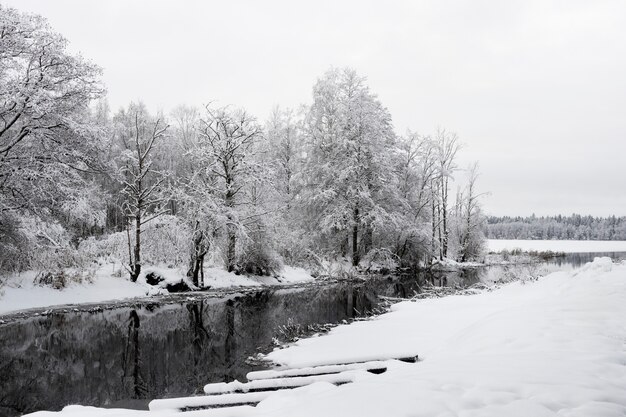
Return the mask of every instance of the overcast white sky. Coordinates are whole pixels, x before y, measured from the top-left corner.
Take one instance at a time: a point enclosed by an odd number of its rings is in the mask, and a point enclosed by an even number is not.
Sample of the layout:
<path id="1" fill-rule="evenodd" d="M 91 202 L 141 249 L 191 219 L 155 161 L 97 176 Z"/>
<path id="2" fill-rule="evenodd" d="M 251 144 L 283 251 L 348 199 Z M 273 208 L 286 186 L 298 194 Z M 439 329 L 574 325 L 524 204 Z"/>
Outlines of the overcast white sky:
<path id="1" fill-rule="evenodd" d="M 103 67 L 109 102 L 113 109 L 141 99 L 151 108 L 167 111 L 181 103 L 200 105 L 209 101 L 245 107 L 263 121 L 275 104 L 294 107 L 310 100 L 312 84 L 331 66 L 350 66 L 368 78 L 370 86 L 391 112 L 398 134 L 410 129 L 426 134 L 441 126 L 457 132 L 464 144 L 462 166 L 477 159 L 482 167 L 481 188 L 491 193 L 484 201 L 486 212 L 498 215 L 561 214 L 626 215 L 626 1 L 529 0 L 519 1 L 484 0 L 380 1 L 277 0 L 273 1 L 131 0 L 0 0 L 3 4 L 43 15 L 70 41 L 72 48 Z"/>

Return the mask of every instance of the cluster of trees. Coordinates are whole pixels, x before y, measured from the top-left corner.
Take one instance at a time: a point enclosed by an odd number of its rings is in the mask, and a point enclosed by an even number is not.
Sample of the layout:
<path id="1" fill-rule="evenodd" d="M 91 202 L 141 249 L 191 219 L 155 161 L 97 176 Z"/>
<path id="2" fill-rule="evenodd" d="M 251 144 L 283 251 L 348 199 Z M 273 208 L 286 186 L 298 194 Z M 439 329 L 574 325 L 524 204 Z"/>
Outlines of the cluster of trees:
<path id="1" fill-rule="evenodd" d="M 626 217 L 618 217 L 614 216 L 606 217 L 581 216 L 577 213 L 570 216 L 557 216 L 537 217 L 533 215 L 529 217 L 487 217 L 487 223 L 486 234 L 488 238 L 499 239 L 541 239 L 548 240 L 552 239 L 565 240 L 626 240 Z"/>
<path id="2" fill-rule="evenodd" d="M 185 263 L 194 282 L 202 283 L 204 259 L 221 260 L 227 270 L 261 274 L 274 273 L 284 263 L 311 266 L 330 259 L 344 258 L 355 265 L 389 262 L 412 266 L 447 258 L 471 260 L 483 253 L 483 218 L 476 189 L 477 168 L 472 166 L 469 183 L 461 187 L 454 185 L 459 144 L 456 134 L 440 129 L 430 137 L 410 132 L 401 137 L 394 132 L 390 114 L 363 79 L 351 69 L 330 69 L 313 86 L 312 103 L 298 111 L 276 108 L 264 124 L 242 109 L 232 106 L 221 107 L 210 104 L 201 109 L 181 105 L 169 114 L 152 115 L 142 103 L 133 103 L 112 114 L 106 101 L 98 67 L 65 51 L 66 42 L 41 19 L 0 5 L 0 269 L 4 271 L 32 268 L 53 258 L 64 262 L 61 266 L 71 266 L 87 254 L 88 259 L 106 254 L 123 258 L 131 280 L 136 280 L 145 262 Z"/>

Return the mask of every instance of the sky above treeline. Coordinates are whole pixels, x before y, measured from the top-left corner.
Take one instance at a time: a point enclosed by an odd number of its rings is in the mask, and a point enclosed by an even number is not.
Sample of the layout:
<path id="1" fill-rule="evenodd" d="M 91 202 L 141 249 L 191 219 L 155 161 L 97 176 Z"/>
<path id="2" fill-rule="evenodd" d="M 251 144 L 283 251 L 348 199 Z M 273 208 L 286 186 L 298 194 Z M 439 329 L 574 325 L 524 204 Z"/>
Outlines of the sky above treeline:
<path id="1" fill-rule="evenodd" d="M 350 66 L 366 77 L 371 88 L 391 112 L 398 134 L 408 129 L 427 135 L 440 126 L 457 133 L 464 145 L 459 162 L 461 168 L 478 159 L 481 168 L 480 189 L 490 194 L 484 197 L 485 212 L 495 215 L 540 215 L 580 213 L 601 216 L 626 214 L 626 2 L 620 0 L 420 1 L 316 1 L 93 0 L 0 0 L 5 5 L 42 15 L 70 41 L 70 48 L 103 67 L 112 110 L 141 99 L 151 110 L 167 112 L 180 104 L 202 105 L 210 102 L 243 106 L 263 122 L 275 105 L 294 108 L 311 101 L 312 84 L 330 67 Z"/>

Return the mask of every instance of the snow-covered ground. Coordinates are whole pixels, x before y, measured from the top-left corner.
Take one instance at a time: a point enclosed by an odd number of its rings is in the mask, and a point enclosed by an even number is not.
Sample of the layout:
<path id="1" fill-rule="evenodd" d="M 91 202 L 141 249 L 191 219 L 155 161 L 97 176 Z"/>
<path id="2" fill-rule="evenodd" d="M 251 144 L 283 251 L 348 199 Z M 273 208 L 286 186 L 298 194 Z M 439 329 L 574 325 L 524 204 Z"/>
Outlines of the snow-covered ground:
<path id="1" fill-rule="evenodd" d="M 599 241 L 587 240 L 583 241 L 569 240 L 506 240 L 488 239 L 488 251 L 498 252 L 504 250 L 521 249 L 524 251 L 547 251 L 571 253 L 615 252 L 626 252 L 626 241 Z"/>
<path id="2" fill-rule="evenodd" d="M 541 417 L 546 416 L 626 416 L 626 273 L 626 264 L 613 264 L 609 258 L 598 258 L 575 272 L 558 272 L 532 282 L 507 284 L 496 290 L 471 296 L 454 296 L 395 304 L 391 311 L 372 320 L 337 327 L 326 335 L 303 340 L 288 348 L 272 352 L 268 358 L 289 367 L 296 367 L 419 354 L 420 361 L 416 363 L 389 362 L 388 371 L 380 376 L 359 372 L 354 383 L 338 386 L 320 381 L 307 387 L 273 393 L 256 407 L 241 409 L 241 415 L 298 417 L 315 416 L 495 416 Z M 173 413 L 69 407 L 61 416 L 165 416 Z M 198 416 L 233 415 L 230 410 L 207 410 L 194 412 Z M 57 413 L 35 413 L 36 416 L 55 416 Z"/>
<path id="3" fill-rule="evenodd" d="M 112 263 L 100 266 L 94 273 L 90 282 L 85 280 L 81 283 L 71 282 L 67 287 L 60 289 L 55 289 L 49 286 L 38 285 L 34 283 L 36 273 L 31 271 L 6 278 L 4 285 L 0 286 L 0 315 L 25 309 L 60 305 L 112 301 L 158 294 L 164 290 L 145 284 L 145 275 L 150 272 L 155 272 L 166 279 L 166 282 L 178 282 L 185 277 L 181 270 L 161 267 L 146 267 L 136 283 L 129 282 L 128 273 L 120 272 L 121 265 Z M 215 267 L 205 268 L 205 284 L 215 289 L 242 286 L 252 286 L 286 284 L 314 280 L 304 269 L 285 266 L 278 278 L 237 275 Z"/>

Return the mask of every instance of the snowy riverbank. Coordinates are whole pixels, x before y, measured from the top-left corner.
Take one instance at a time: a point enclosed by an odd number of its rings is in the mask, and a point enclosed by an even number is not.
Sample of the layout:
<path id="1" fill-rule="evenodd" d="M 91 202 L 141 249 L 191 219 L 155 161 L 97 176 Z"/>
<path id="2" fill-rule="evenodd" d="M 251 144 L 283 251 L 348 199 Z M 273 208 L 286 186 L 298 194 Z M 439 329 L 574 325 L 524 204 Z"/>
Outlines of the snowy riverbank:
<path id="1" fill-rule="evenodd" d="M 338 386 L 319 382 L 307 387 L 275 393 L 255 407 L 241 410 L 246 415 L 273 416 L 533 416 L 623 416 L 626 409 L 626 264 L 614 264 L 607 258 L 601 258 L 574 272 L 558 272 L 533 282 L 508 284 L 496 290 L 471 296 L 455 296 L 395 304 L 390 312 L 371 320 L 337 327 L 326 335 L 300 341 L 291 347 L 271 352 L 269 358 L 288 367 L 315 365 L 393 356 L 420 355 L 420 362 L 413 364 L 390 362 L 387 372 L 381 375 L 359 374 L 355 383 Z M 64 416 L 164 416 L 168 413 L 71 407 L 60 414 Z M 194 415 L 223 415 L 224 410 L 197 411 Z M 52 416 L 56 413 L 34 413 L 38 416 Z"/>
<path id="2" fill-rule="evenodd" d="M 81 283 L 68 280 L 67 287 L 55 289 L 48 285 L 39 285 L 35 283 L 36 272 L 32 271 L 8 277 L 0 288 L 0 315 L 25 309 L 72 304 L 102 302 L 121 300 L 158 294 L 165 291 L 160 288 L 149 285 L 145 282 L 145 274 L 154 272 L 165 278 L 165 282 L 179 282 L 185 278 L 183 271 L 161 267 L 146 267 L 136 283 L 129 282 L 128 274 L 120 271 L 121 267 L 119 263 L 115 264 L 103 264 Z M 277 277 L 269 276 L 260 277 L 256 276 L 238 275 L 231 273 L 219 268 L 205 268 L 205 284 L 213 289 L 217 289 L 233 287 L 250 287 L 312 281 L 313 277 L 303 269 L 285 266 Z"/>

